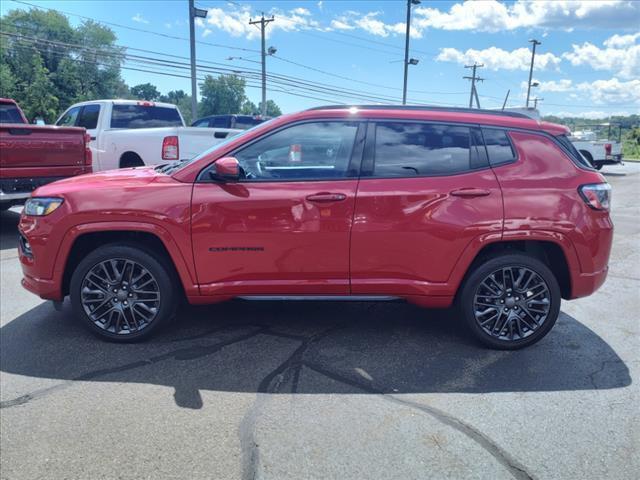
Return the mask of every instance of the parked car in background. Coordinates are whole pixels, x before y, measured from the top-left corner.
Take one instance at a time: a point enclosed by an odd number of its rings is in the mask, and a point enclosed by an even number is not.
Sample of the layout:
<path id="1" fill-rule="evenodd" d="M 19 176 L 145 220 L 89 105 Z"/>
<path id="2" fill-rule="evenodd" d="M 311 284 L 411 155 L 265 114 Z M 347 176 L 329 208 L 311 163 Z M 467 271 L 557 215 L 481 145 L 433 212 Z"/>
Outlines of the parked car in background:
<path id="1" fill-rule="evenodd" d="M 192 127 L 209 128 L 222 128 L 235 129 L 241 131 L 252 127 L 264 122 L 267 118 L 257 115 L 240 115 L 233 114 L 229 115 L 214 115 L 201 118 L 192 123 Z"/>
<path id="2" fill-rule="evenodd" d="M 84 128 L 69 128 L 50 126 L 29 125 L 22 111 L 13 99 L 0 99 L 0 210 L 8 209 L 13 205 L 22 203 L 31 193 L 37 187 L 57 180 L 92 172 L 92 156 L 89 147 L 89 139 Z"/>
<path id="3" fill-rule="evenodd" d="M 492 348 L 515 349 L 535 343 L 548 333 L 559 315 L 561 298 L 573 299 L 594 293 L 606 279 L 613 232 L 609 214 L 610 187 L 603 176 L 587 164 L 567 139 L 567 127 L 533 120 L 520 114 L 479 110 L 392 106 L 322 107 L 279 117 L 227 140 L 192 160 L 156 167 L 96 174 L 41 187 L 28 202 L 19 224 L 23 286 L 41 297 L 59 302 L 68 294 L 78 318 L 95 333 L 113 341 L 134 341 L 148 336 L 173 317 L 181 295 L 194 304 L 213 303 L 237 297 L 254 299 L 293 298 L 372 300 L 398 298 L 426 307 L 444 308 L 456 303 L 470 330 L 481 341 Z"/>
<path id="4" fill-rule="evenodd" d="M 600 170 L 604 165 L 613 164 L 622 164 L 623 157 L 622 150 L 621 132 L 622 128 L 620 124 L 606 123 L 601 124 L 585 126 L 584 129 L 576 130 L 571 134 L 570 139 L 576 148 L 596 169 Z"/>
<path id="5" fill-rule="evenodd" d="M 175 105 L 167 103 L 127 100 L 98 100 L 74 104 L 62 114 L 55 124 L 59 126 L 77 126 L 86 128 L 91 137 L 91 146 L 94 157 L 94 170 L 99 171 L 122 168 L 161 164 L 180 159 L 189 159 L 223 140 L 238 130 L 224 128 L 208 129 L 185 127 L 181 113 Z"/>

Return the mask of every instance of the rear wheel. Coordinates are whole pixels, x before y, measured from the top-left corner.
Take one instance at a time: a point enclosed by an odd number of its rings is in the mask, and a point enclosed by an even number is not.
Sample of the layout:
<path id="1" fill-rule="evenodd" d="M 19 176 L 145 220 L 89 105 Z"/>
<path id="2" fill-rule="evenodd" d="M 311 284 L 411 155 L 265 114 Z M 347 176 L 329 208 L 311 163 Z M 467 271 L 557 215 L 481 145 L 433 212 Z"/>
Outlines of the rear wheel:
<path id="1" fill-rule="evenodd" d="M 120 342 L 131 342 L 141 340 L 149 336 L 174 316 L 177 300 L 170 268 L 137 246 L 112 244 L 93 251 L 82 260 L 73 273 L 70 285 L 70 294 L 73 307 L 77 317 L 93 332 L 103 338 Z"/>
<path id="2" fill-rule="evenodd" d="M 547 265 L 538 259 L 521 254 L 505 254 L 487 260 L 475 268 L 464 283 L 459 300 L 465 321 L 476 338 L 489 347 L 499 349 L 518 349 L 534 344 L 546 335 L 556 322 L 560 309 L 561 293 L 557 280 Z"/>

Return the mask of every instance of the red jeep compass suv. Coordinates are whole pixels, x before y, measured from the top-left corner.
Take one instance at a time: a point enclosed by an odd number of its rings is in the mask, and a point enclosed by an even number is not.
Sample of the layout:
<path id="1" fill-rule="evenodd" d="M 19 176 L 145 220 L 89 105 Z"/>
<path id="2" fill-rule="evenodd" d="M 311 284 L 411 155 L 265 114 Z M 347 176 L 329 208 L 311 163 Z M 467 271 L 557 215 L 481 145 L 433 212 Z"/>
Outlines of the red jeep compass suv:
<path id="1" fill-rule="evenodd" d="M 567 128 L 506 112 L 418 107 L 345 106 L 317 108 L 276 118 L 231 138 L 191 160 L 158 166 L 111 171 L 65 180 L 39 188 L 28 202 L 20 221 L 20 259 L 24 272 L 23 286 L 44 298 L 60 302 L 68 294 L 77 315 L 92 331 L 112 341 L 142 340 L 173 317 L 181 296 L 193 304 L 207 304 L 238 297 L 301 297 L 340 299 L 400 298 L 421 306 L 443 308 L 455 303 L 476 338 L 493 348 L 517 349 L 537 342 L 552 328 L 559 314 L 561 298 L 571 299 L 592 294 L 605 280 L 613 232 L 609 211 L 610 185 L 588 165 L 567 140 Z"/>

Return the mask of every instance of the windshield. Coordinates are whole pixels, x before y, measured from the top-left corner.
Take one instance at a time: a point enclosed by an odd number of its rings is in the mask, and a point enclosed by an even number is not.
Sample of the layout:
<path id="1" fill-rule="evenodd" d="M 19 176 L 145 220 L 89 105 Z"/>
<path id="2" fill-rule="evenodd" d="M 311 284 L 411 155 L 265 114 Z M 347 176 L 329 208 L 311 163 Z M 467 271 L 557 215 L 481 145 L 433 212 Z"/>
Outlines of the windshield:
<path id="1" fill-rule="evenodd" d="M 186 160 L 182 160 L 173 164 L 161 166 L 158 171 L 162 171 L 164 173 L 170 174 L 204 157 L 217 151 L 225 148 L 229 143 L 238 139 L 243 136 L 247 135 L 251 132 L 259 127 L 262 127 L 270 123 L 276 119 L 272 119 L 236 134 L 228 137 L 221 142 L 216 144 L 193 158 Z"/>

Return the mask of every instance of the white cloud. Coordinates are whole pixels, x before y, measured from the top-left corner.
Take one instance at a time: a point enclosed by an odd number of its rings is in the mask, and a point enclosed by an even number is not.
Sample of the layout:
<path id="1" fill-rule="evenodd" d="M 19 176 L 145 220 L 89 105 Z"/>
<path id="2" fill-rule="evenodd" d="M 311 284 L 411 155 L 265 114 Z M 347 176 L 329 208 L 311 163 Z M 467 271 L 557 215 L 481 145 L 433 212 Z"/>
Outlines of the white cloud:
<path id="1" fill-rule="evenodd" d="M 536 80 L 539 84 L 536 91 L 543 92 L 567 92 L 575 89 L 572 80 L 568 79 L 562 79 L 558 81 L 540 81 Z M 522 87 L 526 88 L 528 82 L 522 82 Z"/>
<path id="2" fill-rule="evenodd" d="M 206 26 L 208 30 L 215 28 L 226 32 L 235 37 L 244 37 L 248 39 L 260 38 L 260 29 L 248 22 L 257 20 L 259 16 L 252 12 L 250 7 L 246 6 L 236 10 L 217 8 L 209 8 L 207 17 L 204 21 L 198 22 L 198 26 Z M 266 30 L 267 38 L 274 30 L 293 31 L 308 29 L 320 29 L 319 23 L 311 18 L 310 12 L 306 8 L 299 7 L 287 12 L 272 10 L 270 13 L 274 14 L 275 20 L 269 24 Z"/>
<path id="3" fill-rule="evenodd" d="M 322 1 L 318 1 L 317 4 L 318 9 L 322 11 L 323 9 L 323 1 L 321 0 Z"/>
<path id="4" fill-rule="evenodd" d="M 601 48 L 587 41 L 581 45 L 576 44 L 572 45 L 573 51 L 564 54 L 563 58 L 567 59 L 573 66 L 579 66 L 586 65 L 596 70 L 608 70 L 623 78 L 636 78 L 640 77 L 640 44 L 636 43 L 640 40 L 640 33 L 629 35 L 614 35 L 603 42 L 605 48 Z"/>
<path id="5" fill-rule="evenodd" d="M 305 8 L 301 7 L 298 7 L 291 10 L 291 13 L 298 15 L 307 16 L 311 15 L 310 11 Z"/>
<path id="6" fill-rule="evenodd" d="M 483 50 L 469 49 L 463 52 L 454 48 L 445 48 L 441 49 L 439 54 L 436 58 L 437 61 L 453 62 L 463 65 L 475 62 L 481 63 L 487 68 L 493 70 L 527 70 L 530 68 L 531 52 L 528 48 L 520 48 L 512 51 L 508 51 L 495 47 L 491 47 Z M 541 70 L 556 69 L 561 61 L 561 58 L 551 53 L 538 53 L 535 58 L 535 68 Z"/>
<path id="7" fill-rule="evenodd" d="M 598 105 L 640 105 L 640 79 L 635 79 L 628 81 L 621 81 L 614 77 L 607 80 L 605 79 L 588 82 L 582 82 L 575 84 L 569 79 L 562 79 L 558 81 L 539 81 L 539 86 L 535 88 L 535 92 L 565 93 L 569 92 L 568 97 L 572 99 L 585 98 Z M 523 93 L 526 92 L 527 82 L 523 81 L 520 85 Z"/>
<path id="8" fill-rule="evenodd" d="M 331 29 L 342 30 L 354 30 L 356 27 L 350 24 L 348 20 L 343 16 L 332 20 L 330 24 Z"/>
<path id="9" fill-rule="evenodd" d="M 636 33 L 627 35 L 620 35 L 616 34 L 609 38 L 602 43 L 607 47 L 612 48 L 622 48 L 634 45 L 636 41 L 640 36 L 640 32 Z"/>
<path id="10" fill-rule="evenodd" d="M 487 0 L 483 1 L 469 1 L 454 4 L 447 12 L 438 8 L 422 7 L 415 8 L 416 24 L 421 28 L 434 28 L 448 30 L 470 30 L 494 32 L 504 30 L 513 30 L 519 28 L 556 28 L 568 30 L 579 27 L 592 28 L 636 28 L 640 23 L 640 3 L 632 0 L 603 0 L 599 1 L 583 0 L 540 0 L 533 2 L 525 0 L 518 0 L 512 4 L 501 3 L 496 0 Z"/>
<path id="11" fill-rule="evenodd" d="M 640 105 L 640 79 L 635 79 L 625 82 L 621 82 L 615 77 L 608 80 L 598 80 L 591 82 L 584 82 L 577 85 L 578 90 L 585 92 L 597 104 L 631 104 Z"/>
<path id="12" fill-rule="evenodd" d="M 134 21 L 134 22 L 146 24 L 149 24 L 149 21 L 144 18 L 143 17 L 140 13 L 135 13 L 137 14 L 130 19 Z"/>

